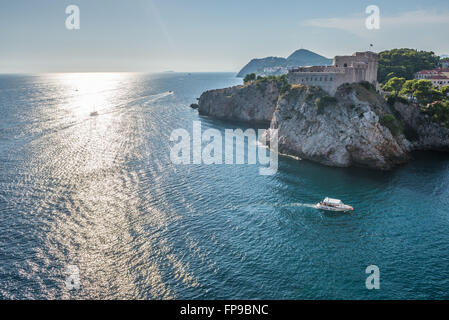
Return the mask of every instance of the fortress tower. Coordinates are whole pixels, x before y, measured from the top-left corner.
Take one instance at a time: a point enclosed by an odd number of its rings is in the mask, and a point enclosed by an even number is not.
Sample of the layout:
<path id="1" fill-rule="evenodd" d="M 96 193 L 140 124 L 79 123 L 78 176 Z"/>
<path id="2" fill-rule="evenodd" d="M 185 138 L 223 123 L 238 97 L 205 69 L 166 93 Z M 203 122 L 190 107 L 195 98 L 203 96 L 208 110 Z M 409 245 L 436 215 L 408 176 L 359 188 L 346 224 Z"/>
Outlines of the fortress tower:
<path id="1" fill-rule="evenodd" d="M 355 74 L 354 82 L 367 81 L 374 84 L 377 82 L 378 60 L 378 56 L 376 53 L 367 51 L 369 52 L 357 52 L 350 56 L 336 56 L 334 59 L 333 66 L 338 67 L 351 68 L 360 69 Z"/>

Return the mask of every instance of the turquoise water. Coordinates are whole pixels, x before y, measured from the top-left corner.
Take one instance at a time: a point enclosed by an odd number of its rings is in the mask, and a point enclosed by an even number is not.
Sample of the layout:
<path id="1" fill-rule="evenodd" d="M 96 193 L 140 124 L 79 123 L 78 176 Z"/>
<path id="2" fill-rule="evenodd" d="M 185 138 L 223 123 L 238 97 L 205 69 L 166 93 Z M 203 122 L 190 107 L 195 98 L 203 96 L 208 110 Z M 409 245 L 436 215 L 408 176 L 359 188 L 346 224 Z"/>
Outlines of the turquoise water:
<path id="1" fill-rule="evenodd" d="M 191 129 L 193 120 L 201 120 L 203 129 L 245 128 L 242 124 L 225 122 L 199 117 L 197 112 L 188 107 L 204 90 L 237 84 L 242 81 L 227 73 L 161 74 L 92 74 L 0 75 L 0 295 L 4 299 L 96 298 L 176 299 L 386 299 L 428 299 L 449 298 L 449 155 L 440 153 L 417 153 L 413 161 L 391 172 L 380 172 L 356 168 L 330 168 L 309 162 L 280 157 L 278 173 L 271 176 L 259 176 L 259 165 L 173 165 L 169 159 L 171 131 L 176 128 Z M 356 208 L 352 215 L 317 211 L 311 206 L 325 196 L 337 197 Z M 373 264 L 380 268 L 380 290 L 367 290 L 365 268 Z M 66 265 L 77 265 L 80 273 L 80 289 L 70 290 L 65 285 Z"/>

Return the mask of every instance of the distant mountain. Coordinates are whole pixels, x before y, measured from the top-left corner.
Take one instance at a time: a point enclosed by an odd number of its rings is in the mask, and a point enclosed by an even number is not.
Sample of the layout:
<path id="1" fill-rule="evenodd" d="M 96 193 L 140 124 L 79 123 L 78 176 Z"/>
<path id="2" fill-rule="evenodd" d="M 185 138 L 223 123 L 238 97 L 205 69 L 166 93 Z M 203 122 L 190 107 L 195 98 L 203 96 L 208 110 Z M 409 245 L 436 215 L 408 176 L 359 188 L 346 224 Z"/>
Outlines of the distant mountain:
<path id="1" fill-rule="evenodd" d="M 246 65 L 241 69 L 237 75 L 237 77 L 245 77 L 246 75 L 251 73 L 262 74 L 264 69 L 267 68 L 286 67 L 287 63 L 287 59 L 279 57 L 267 57 L 265 58 L 257 59 L 253 59 Z"/>
<path id="2" fill-rule="evenodd" d="M 315 53 L 311 51 L 304 49 L 300 49 L 291 54 L 287 59 L 288 63 L 288 66 L 294 67 L 297 66 L 301 66 L 322 65 L 331 65 L 333 61 L 332 59 L 329 59 Z"/>
<path id="3" fill-rule="evenodd" d="M 248 74 L 255 73 L 259 75 L 274 74 L 280 74 L 286 71 L 288 68 L 301 66 L 320 65 L 332 65 L 332 60 L 305 49 L 301 49 L 294 52 L 287 58 L 277 57 L 269 57 L 258 59 L 253 59 L 238 72 L 237 77 L 243 77 Z M 264 69 L 269 69 L 268 71 Z"/>
<path id="4" fill-rule="evenodd" d="M 444 55 L 440 55 L 440 59 L 442 59 L 449 58 L 449 55 L 447 54 L 442 54 Z"/>

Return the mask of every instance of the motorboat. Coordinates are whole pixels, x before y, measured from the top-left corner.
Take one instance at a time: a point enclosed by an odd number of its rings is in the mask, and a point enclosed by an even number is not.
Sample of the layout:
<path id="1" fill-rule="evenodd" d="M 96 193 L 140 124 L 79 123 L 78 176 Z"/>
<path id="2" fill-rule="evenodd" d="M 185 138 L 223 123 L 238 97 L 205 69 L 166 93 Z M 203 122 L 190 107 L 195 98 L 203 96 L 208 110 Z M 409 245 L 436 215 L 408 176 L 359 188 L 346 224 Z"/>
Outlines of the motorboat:
<path id="1" fill-rule="evenodd" d="M 353 207 L 345 204 L 340 200 L 327 197 L 322 201 L 320 202 L 315 205 L 315 208 L 324 210 L 333 211 L 341 211 L 345 212 L 349 211 L 353 211 L 354 209 Z"/>

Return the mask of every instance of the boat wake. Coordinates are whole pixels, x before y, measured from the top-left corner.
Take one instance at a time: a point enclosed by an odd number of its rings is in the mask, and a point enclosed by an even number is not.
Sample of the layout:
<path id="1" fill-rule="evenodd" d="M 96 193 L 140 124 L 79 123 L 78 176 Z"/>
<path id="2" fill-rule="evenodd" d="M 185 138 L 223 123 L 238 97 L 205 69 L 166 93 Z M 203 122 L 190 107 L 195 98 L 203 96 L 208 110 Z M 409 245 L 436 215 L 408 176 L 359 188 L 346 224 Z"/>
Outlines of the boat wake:
<path id="1" fill-rule="evenodd" d="M 288 204 L 282 205 L 282 207 L 301 207 L 316 208 L 316 205 L 315 204 L 303 203 L 292 203 Z"/>
<path id="2" fill-rule="evenodd" d="M 242 207 L 252 207 L 250 208 L 259 207 L 270 207 L 285 208 L 289 207 L 293 208 L 298 207 L 308 208 L 312 208 L 316 209 L 316 205 L 315 204 L 305 203 L 290 203 L 286 204 L 280 203 L 261 203 L 257 204 L 254 204 L 250 206 L 246 205 L 242 206 L 234 206 L 231 208 L 236 209 Z"/>
<path id="3" fill-rule="evenodd" d="M 109 107 L 104 107 L 100 110 L 102 115 L 110 114 L 119 112 L 123 112 L 123 110 L 130 110 L 130 107 L 135 106 L 147 106 L 163 98 L 174 94 L 173 90 L 160 93 L 142 96 L 124 101 L 125 102 L 118 103 Z M 99 115 L 98 110 L 90 113 L 90 117 Z"/>
<path id="4" fill-rule="evenodd" d="M 145 101 L 144 101 L 143 105 L 147 105 L 152 103 L 160 99 L 174 94 L 174 92 L 172 91 L 168 91 L 162 93 L 156 94 L 149 96 L 144 97 Z"/>

